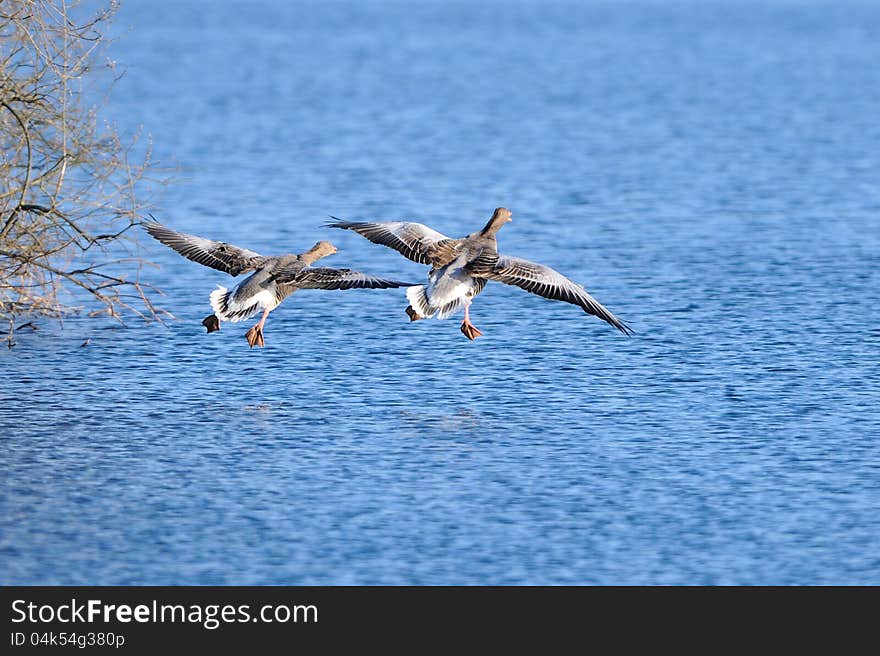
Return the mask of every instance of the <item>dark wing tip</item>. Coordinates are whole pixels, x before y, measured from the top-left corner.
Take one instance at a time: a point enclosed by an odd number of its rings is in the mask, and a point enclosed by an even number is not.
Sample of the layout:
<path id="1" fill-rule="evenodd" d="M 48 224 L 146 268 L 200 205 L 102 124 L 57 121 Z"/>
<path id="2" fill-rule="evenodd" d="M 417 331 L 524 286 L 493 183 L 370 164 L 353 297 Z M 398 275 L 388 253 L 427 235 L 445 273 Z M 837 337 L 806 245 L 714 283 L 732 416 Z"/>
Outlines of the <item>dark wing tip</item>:
<path id="1" fill-rule="evenodd" d="M 168 228 L 153 218 L 152 220 L 144 223 L 143 226 L 146 232 L 155 239 L 162 241 L 161 236 L 168 237 L 173 236 L 175 232 Z"/>
<path id="2" fill-rule="evenodd" d="M 396 280 L 378 278 L 374 278 L 369 281 L 372 288 L 377 289 L 399 288 L 416 286 L 415 284 Z"/>
<path id="3" fill-rule="evenodd" d="M 628 337 L 636 333 L 631 327 L 601 305 L 597 308 L 578 303 L 585 313 L 595 316 L 604 321 Z M 576 301 L 567 301 L 571 303 Z"/>
<path id="4" fill-rule="evenodd" d="M 583 309 L 589 314 L 593 314 L 606 322 L 628 337 L 636 333 L 628 324 L 621 320 L 612 313 L 606 309 L 607 314 L 591 310 Z"/>
<path id="5" fill-rule="evenodd" d="M 330 215 L 332 221 L 328 221 L 324 223 L 324 227 L 337 228 L 344 229 L 348 229 L 354 226 L 359 225 L 355 222 L 345 221 L 337 217 Z"/>

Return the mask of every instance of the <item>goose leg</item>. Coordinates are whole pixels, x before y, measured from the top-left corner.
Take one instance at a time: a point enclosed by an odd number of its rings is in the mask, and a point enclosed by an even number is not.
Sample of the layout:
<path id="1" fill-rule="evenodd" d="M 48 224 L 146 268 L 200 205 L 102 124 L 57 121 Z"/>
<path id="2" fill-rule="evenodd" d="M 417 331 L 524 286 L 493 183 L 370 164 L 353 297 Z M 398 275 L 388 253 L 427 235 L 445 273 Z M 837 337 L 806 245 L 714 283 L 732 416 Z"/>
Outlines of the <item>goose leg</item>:
<path id="1" fill-rule="evenodd" d="M 247 331 L 246 337 L 250 347 L 252 348 L 256 345 L 264 348 L 263 327 L 270 311 L 270 309 L 266 307 L 260 320 L 257 324 Z"/>
<path id="2" fill-rule="evenodd" d="M 470 302 L 465 307 L 465 314 L 464 319 L 461 325 L 461 332 L 471 341 L 484 334 L 479 329 L 470 322 L 469 315 Z"/>

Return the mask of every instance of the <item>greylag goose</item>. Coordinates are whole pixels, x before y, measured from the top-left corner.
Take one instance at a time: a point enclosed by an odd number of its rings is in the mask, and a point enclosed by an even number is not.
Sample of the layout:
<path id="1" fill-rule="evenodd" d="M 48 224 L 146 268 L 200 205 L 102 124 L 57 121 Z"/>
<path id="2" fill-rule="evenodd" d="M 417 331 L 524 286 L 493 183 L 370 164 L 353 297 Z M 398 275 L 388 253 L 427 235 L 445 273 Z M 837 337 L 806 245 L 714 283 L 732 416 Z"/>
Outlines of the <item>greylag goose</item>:
<path id="1" fill-rule="evenodd" d="M 411 284 L 377 277 L 348 269 L 319 268 L 310 266 L 316 261 L 338 251 L 331 242 L 321 241 L 304 253 L 297 255 L 263 256 L 255 252 L 226 243 L 178 232 L 156 222 L 151 222 L 145 225 L 147 232 L 157 240 L 190 260 L 234 276 L 247 272 L 254 272 L 231 291 L 219 285 L 210 295 L 210 303 L 214 312 L 202 321 L 208 333 L 220 330 L 220 321 L 238 322 L 248 319 L 262 309 L 262 315 L 258 323 L 247 331 L 246 338 L 251 348 L 264 345 L 263 329 L 269 313 L 291 294 L 300 289 L 345 290 L 355 288 L 379 289 L 405 287 Z"/>
<path id="2" fill-rule="evenodd" d="M 462 238 L 450 238 L 420 223 L 406 222 L 347 222 L 334 217 L 328 227 L 352 230 L 372 242 L 393 248 L 411 260 L 431 266 L 427 285 L 412 286 L 406 291 L 410 305 L 405 309 L 411 321 L 433 317 L 444 319 L 463 307 L 465 315 L 460 330 L 470 341 L 483 334 L 470 320 L 469 309 L 473 298 L 482 291 L 488 281 L 493 280 L 516 286 L 545 298 L 567 302 L 581 307 L 586 313 L 597 316 L 627 335 L 632 334 L 632 330 L 576 283 L 549 267 L 523 259 L 499 254 L 497 248 L 496 232 L 511 219 L 511 212 L 505 208 L 497 208 L 483 229 Z"/>

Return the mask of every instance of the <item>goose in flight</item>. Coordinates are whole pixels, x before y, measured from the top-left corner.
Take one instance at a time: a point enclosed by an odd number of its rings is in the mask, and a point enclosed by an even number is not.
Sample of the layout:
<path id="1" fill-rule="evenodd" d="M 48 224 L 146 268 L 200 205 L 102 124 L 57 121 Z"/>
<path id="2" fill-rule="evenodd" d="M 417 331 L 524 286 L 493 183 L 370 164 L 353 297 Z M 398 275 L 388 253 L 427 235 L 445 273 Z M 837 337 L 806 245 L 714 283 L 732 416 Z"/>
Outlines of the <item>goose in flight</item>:
<path id="1" fill-rule="evenodd" d="M 328 241 L 320 241 L 305 253 L 267 256 L 229 244 L 175 231 L 157 222 L 146 223 L 146 230 L 151 236 L 190 260 L 234 276 L 249 272 L 253 272 L 231 291 L 219 285 L 210 295 L 210 303 L 214 312 L 202 321 L 208 333 L 220 330 L 220 321 L 238 322 L 248 319 L 262 309 L 262 315 L 258 323 L 247 331 L 246 338 L 251 348 L 264 345 L 263 329 L 269 313 L 291 294 L 300 289 L 345 290 L 355 288 L 378 289 L 408 287 L 410 283 L 380 278 L 348 269 L 339 269 L 310 266 L 316 261 L 337 252 L 337 248 Z"/>
<path id="2" fill-rule="evenodd" d="M 427 285 L 410 286 L 406 293 L 410 304 L 406 309 L 411 321 L 433 317 L 443 319 L 464 307 L 464 318 L 460 330 L 470 341 L 484 334 L 470 322 L 469 309 L 473 298 L 482 291 L 488 281 L 493 280 L 516 286 L 545 298 L 567 302 L 581 307 L 586 313 L 599 317 L 625 334 L 632 334 L 632 330 L 576 283 L 547 266 L 516 257 L 498 254 L 496 234 L 503 225 L 511 221 L 511 212 L 505 208 L 497 208 L 483 229 L 462 238 L 450 238 L 420 223 L 406 222 L 347 222 L 334 217 L 328 227 L 352 230 L 372 242 L 393 248 L 410 260 L 431 266 Z"/>

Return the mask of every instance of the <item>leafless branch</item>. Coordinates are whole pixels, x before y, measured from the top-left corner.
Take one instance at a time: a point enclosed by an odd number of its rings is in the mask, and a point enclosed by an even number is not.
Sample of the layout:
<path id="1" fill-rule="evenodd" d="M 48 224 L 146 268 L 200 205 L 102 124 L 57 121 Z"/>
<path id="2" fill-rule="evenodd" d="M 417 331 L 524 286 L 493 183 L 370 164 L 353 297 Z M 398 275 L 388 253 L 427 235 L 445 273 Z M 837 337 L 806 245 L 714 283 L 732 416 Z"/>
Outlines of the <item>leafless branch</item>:
<path id="1" fill-rule="evenodd" d="M 150 144 L 137 133 L 127 142 L 102 121 L 94 99 L 102 100 L 121 72 L 97 65 L 108 60 L 106 30 L 118 6 L 110 0 L 96 11 L 87 10 L 93 3 L 76 0 L 0 0 L 0 320 L 9 320 L 7 346 L 14 344 L 14 317 L 28 315 L 62 317 L 65 312 L 79 310 L 81 302 L 97 304 L 98 312 L 122 320 L 123 310 L 144 318 L 159 319 L 167 315 L 149 299 L 158 291 L 139 282 L 137 273 L 146 262 L 137 257 L 136 231 L 131 230 L 149 210 L 155 190 L 168 179 L 152 162 Z"/>

